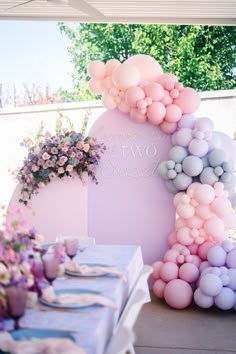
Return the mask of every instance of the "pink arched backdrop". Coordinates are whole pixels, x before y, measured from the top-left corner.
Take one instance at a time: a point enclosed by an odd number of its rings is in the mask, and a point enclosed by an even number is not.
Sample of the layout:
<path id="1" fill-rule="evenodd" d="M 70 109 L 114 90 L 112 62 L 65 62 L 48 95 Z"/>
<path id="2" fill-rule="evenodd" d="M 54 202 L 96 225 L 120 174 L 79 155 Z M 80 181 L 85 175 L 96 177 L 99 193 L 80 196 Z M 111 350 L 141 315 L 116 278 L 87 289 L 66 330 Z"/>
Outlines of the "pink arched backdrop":
<path id="1" fill-rule="evenodd" d="M 97 243 L 112 244 L 137 244 L 141 245 L 145 262 L 150 264 L 158 258 L 162 258 L 167 248 L 167 237 L 173 230 L 175 219 L 175 210 L 173 204 L 173 195 L 167 191 L 161 178 L 157 173 L 157 167 L 160 161 L 166 158 L 171 145 L 169 136 L 163 133 L 160 128 L 148 123 L 138 124 L 129 119 L 128 115 L 115 110 L 106 112 L 99 117 L 90 131 L 89 135 L 105 143 L 107 149 L 102 157 L 98 167 L 96 175 L 99 183 L 96 185 L 89 181 L 89 195 L 88 199 L 89 207 L 89 235 L 96 238 Z"/>
<path id="2" fill-rule="evenodd" d="M 82 183 L 78 177 L 67 179 L 63 181 L 56 179 L 40 190 L 38 195 L 32 196 L 32 211 L 21 204 L 28 227 L 34 226 L 45 238 L 45 242 L 52 242 L 60 235 L 79 235 L 95 237 L 98 244 L 141 244 L 145 263 L 151 264 L 154 260 L 162 258 L 167 248 L 167 237 L 173 230 L 175 219 L 175 210 L 173 204 L 173 195 L 167 191 L 161 178 L 157 173 L 157 167 L 160 161 L 166 159 L 171 146 L 170 137 L 161 131 L 159 127 L 154 126 L 148 122 L 140 125 L 130 120 L 127 115 L 116 110 L 106 112 L 100 116 L 90 131 L 89 135 L 104 143 L 107 149 L 101 159 L 96 171 L 98 185 L 92 182 Z M 11 200 L 10 205 L 18 202 L 20 195 L 20 186 L 17 186 Z"/>

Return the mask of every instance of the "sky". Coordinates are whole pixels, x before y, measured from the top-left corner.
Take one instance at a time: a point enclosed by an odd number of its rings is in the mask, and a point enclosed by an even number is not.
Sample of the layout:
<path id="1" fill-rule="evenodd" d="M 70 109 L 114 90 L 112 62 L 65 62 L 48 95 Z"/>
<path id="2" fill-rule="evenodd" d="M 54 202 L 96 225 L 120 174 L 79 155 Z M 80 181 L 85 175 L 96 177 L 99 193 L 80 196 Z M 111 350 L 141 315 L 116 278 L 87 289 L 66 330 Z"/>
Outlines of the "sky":
<path id="1" fill-rule="evenodd" d="M 70 57 L 66 49 L 70 43 L 65 34 L 61 34 L 57 22 L 4 21 L 0 21 L 0 83 L 10 87 L 15 86 L 18 90 L 24 82 L 29 85 L 33 83 L 41 85 L 44 87 L 48 84 L 51 89 L 65 88 L 70 89 L 72 85 L 70 73 L 73 72 L 73 66 L 70 62 Z"/>

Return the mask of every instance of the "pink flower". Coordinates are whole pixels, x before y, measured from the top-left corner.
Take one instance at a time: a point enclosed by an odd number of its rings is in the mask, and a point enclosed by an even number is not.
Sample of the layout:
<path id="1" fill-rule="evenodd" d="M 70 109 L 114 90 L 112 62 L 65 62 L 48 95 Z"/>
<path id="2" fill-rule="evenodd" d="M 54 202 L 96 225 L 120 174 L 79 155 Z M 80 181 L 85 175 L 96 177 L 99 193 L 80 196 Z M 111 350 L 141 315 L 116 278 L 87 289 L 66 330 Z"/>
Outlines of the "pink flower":
<path id="1" fill-rule="evenodd" d="M 77 141 L 76 147 L 81 150 L 82 148 L 83 150 L 84 143 L 80 141 L 78 143 Z"/>
<path id="2" fill-rule="evenodd" d="M 42 155 L 43 160 L 47 160 L 51 157 L 50 156 L 47 152 L 43 152 L 45 153 Z"/>
<path id="3" fill-rule="evenodd" d="M 66 167 L 66 171 L 71 172 L 73 170 L 73 166 L 72 165 L 69 165 Z"/>
<path id="4" fill-rule="evenodd" d="M 58 174 L 63 174 L 65 172 L 63 167 L 59 167 L 58 172 Z"/>
<path id="5" fill-rule="evenodd" d="M 88 144 L 84 144 L 83 149 L 84 152 L 88 152 L 90 148 L 90 145 Z"/>
<path id="6" fill-rule="evenodd" d="M 39 167 L 38 166 L 34 164 L 33 166 L 32 164 L 32 171 L 35 172 L 39 170 Z"/>
<path id="7" fill-rule="evenodd" d="M 56 174 L 54 172 L 50 172 L 52 173 L 49 173 L 49 178 L 52 180 L 56 178 Z"/>
<path id="8" fill-rule="evenodd" d="M 45 138 L 50 138 L 51 137 L 51 133 L 49 131 L 45 132 L 45 136 L 44 134 Z"/>
<path id="9" fill-rule="evenodd" d="M 53 154 L 57 154 L 58 153 L 58 149 L 56 147 L 52 147 L 51 150 L 52 155 Z"/>
<path id="10" fill-rule="evenodd" d="M 39 182 L 38 185 L 39 188 L 44 188 L 45 186 L 46 185 L 42 182 Z"/>
<path id="11" fill-rule="evenodd" d="M 62 131 L 64 134 L 67 133 L 68 129 L 67 128 L 63 128 Z"/>
<path id="12" fill-rule="evenodd" d="M 15 252 L 11 249 L 9 249 L 8 248 L 6 257 L 8 261 L 14 263 L 16 260 L 16 256 Z"/>

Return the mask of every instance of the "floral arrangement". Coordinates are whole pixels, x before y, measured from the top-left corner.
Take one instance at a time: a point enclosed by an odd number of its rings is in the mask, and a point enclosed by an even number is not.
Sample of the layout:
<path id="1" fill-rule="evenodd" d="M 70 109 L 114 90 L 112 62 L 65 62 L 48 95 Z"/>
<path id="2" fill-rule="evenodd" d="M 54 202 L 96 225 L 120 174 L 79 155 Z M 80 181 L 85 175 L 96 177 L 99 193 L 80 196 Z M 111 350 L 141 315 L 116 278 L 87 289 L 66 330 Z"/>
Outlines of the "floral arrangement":
<path id="1" fill-rule="evenodd" d="M 8 211 L 9 221 L 4 223 L 4 228 L 0 232 L 0 285 L 3 286 L 13 285 L 19 283 L 25 284 L 28 289 L 34 284 L 34 278 L 31 272 L 31 260 L 36 259 L 40 260 L 41 255 L 40 254 L 41 244 L 43 240 L 43 236 L 37 233 L 34 229 L 28 230 L 25 227 L 26 223 L 24 219 L 22 219 L 22 212 L 20 208 L 16 207 L 13 207 Z"/>
<path id="2" fill-rule="evenodd" d="M 73 130 L 68 130 L 65 128 L 53 136 L 47 131 L 35 145 L 30 145 L 25 142 L 21 144 L 28 148 L 28 154 L 24 161 L 23 166 L 17 171 L 17 180 L 22 184 L 21 197 L 19 201 L 27 205 L 33 194 L 37 194 L 39 190 L 57 177 L 60 178 L 71 177 L 76 174 L 82 179 L 83 172 L 87 172 L 94 182 L 98 183 L 95 174 L 95 168 L 98 163 L 101 156 L 105 149 L 105 145 L 97 143 L 93 138 L 85 137 L 80 133 Z"/>

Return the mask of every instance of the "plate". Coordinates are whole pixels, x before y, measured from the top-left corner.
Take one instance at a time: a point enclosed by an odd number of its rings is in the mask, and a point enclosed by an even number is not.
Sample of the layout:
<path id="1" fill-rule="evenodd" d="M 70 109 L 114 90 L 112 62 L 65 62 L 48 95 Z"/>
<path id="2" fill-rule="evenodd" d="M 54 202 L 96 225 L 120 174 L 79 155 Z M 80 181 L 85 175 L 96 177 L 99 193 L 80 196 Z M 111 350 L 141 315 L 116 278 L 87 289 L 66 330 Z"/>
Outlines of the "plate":
<path id="1" fill-rule="evenodd" d="M 17 341 L 26 340 L 44 339 L 48 338 L 66 338 L 71 339 L 75 343 L 75 339 L 72 334 L 69 333 L 64 331 L 51 329 L 18 329 L 20 330 L 15 330 L 10 332 L 11 335 L 13 339 Z M 0 350 L 0 354 L 9 354 L 11 353 L 4 352 Z"/>
<path id="2" fill-rule="evenodd" d="M 74 271 L 65 269 L 65 274 L 72 276 L 79 277 L 100 277 L 105 276 L 111 273 L 108 272 L 106 273 L 103 272 L 101 273 L 95 273 L 85 274 L 78 271 Z M 84 264 L 81 264 L 81 266 L 84 265 L 86 265 L 90 267 L 98 267 L 96 266 L 105 267 L 112 267 L 111 265 L 103 264 L 88 263 Z"/>
<path id="3" fill-rule="evenodd" d="M 39 300 L 42 304 L 50 307 L 66 309 L 81 309 L 87 307 L 92 306 L 95 304 L 90 305 L 86 304 L 82 305 L 72 304 L 59 304 L 61 303 L 47 301 L 47 300 L 43 298 L 39 298 Z M 69 294 L 80 294 L 84 293 L 89 294 L 96 294 L 96 295 L 100 294 L 100 292 L 91 290 L 89 289 L 59 289 L 54 291 L 56 295 Z"/>

